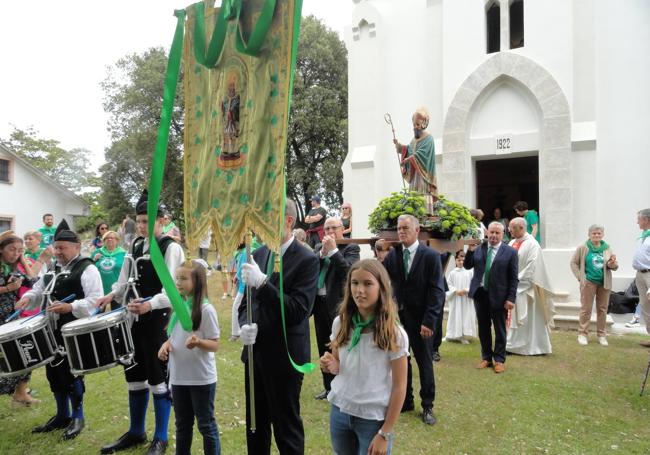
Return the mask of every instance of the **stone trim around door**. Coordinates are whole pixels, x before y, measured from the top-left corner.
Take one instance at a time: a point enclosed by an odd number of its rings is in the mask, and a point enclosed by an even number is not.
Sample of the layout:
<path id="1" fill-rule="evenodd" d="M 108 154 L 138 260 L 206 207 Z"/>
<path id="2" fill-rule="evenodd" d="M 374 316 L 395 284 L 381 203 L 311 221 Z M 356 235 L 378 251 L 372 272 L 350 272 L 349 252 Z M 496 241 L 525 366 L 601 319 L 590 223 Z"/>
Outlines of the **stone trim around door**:
<path id="1" fill-rule="evenodd" d="M 438 176 L 441 193 L 460 203 L 469 204 L 471 180 L 468 129 L 473 107 L 485 89 L 497 79 L 505 76 L 515 80 L 525 87 L 536 101 L 542 114 L 541 123 L 539 157 L 539 206 L 542 241 L 544 248 L 572 248 L 571 242 L 573 215 L 573 202 L 571 152 L 571 121 L 569 105 L 561 88 L 553 76 L 539 64 L 526 57 L 511 52 L 500 52 L 491 57 L 482 64 L 461 84 L 446 113 L 443 130 L 443 145 Z"/>

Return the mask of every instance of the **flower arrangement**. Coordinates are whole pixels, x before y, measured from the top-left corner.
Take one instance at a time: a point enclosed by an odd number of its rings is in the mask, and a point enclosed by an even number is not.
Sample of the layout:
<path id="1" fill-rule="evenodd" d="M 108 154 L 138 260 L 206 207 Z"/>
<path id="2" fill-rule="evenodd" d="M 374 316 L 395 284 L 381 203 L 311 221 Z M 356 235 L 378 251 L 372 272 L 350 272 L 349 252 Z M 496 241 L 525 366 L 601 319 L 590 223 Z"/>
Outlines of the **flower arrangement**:
<path id="1" fill-rule="evenodd" d="M 373 234 L 377 235 L 383 230 L 393 230 L 397 228 L 397 218 L 403 214 L 410 214 L 416 217 L 422 224 L 426 217 L 426 204 L 424 196 L 417 192 L 404 189 L 399 192 L 394 192 L 389 196 L 379 201 L 378 206 L 369 214 L 369 229 Z"/>
<path id="2" fill-rule="evenodd" d="M 433 205 L 433 212 L 431 217 L 426 219 L 423 224 L 424 228 L 433 231 L 438 237 L 450 240 L 469 239 L 482 239 L 482 234 L 480 224 L 471 214 L 468 208 L 458 203 L 451 201 L 440 195 L 438 200 Z"/>
<path id="3" fill-rule="evenodd" d="M 434 237 L 448 240 L 471 239 L 481 239 L 482 235 L 479 222 L 471 215 L 468 208 L 458 203 L 451 201 L 440 195 L 438 200 L 433 203 L 432 214 L 427 214 L 425 197 L 420 193 L 404 189 L 399 192 L 394 192 L 389 196 L 379 201 L 378 206 L 369 214 L 369 230 L 376 235 L 385 230 L 396 230 L 398 217 L 403 214 L 411 214 L 419 220 L 422 231 L 430 231 Z"/>

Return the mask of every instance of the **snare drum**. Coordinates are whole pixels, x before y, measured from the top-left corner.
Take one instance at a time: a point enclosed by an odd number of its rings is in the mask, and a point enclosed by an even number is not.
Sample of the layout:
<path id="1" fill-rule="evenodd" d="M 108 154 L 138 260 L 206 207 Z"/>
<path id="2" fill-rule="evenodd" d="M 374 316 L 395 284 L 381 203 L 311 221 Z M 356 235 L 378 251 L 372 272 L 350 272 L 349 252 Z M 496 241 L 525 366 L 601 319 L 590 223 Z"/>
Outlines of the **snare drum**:
<path id="1" fill-rule="evenodd" d="M 0 377 L 17 376 L 49 363 L 55 358 L 58 346 L 46 315 L 39 314 L 29 318 L 16 320 L 0 326 Z"/>
<path id="2" fill-rule="evenodd" d="M 127 320 L 126 310 L 121 308 L 114 311 L 73 321 L 64 325 L 61 330 L 72 374 L 78 375 L 92 373 L 108 369 L 119 364 L 123 365 L 131 363 L 134 353 L 134 346 Z"/>

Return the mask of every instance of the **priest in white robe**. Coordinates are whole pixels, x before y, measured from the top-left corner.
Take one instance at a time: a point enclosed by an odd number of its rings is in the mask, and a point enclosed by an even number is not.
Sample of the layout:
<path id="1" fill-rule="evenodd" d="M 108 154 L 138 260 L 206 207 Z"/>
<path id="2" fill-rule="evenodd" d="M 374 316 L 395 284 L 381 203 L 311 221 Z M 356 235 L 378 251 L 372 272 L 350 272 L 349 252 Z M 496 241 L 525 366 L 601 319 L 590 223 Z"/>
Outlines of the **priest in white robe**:
<path id="1" fill-rule="evenodd" d="M 510 245 L 518 251 L 519 267 L 518 276 L 519 280 L 515 305 L 509 318 L 510 326 L 508 330 L 506 352 L 522 355 L 533 355 L 548 354 L 552 352 L 550 337 L 550 328 L 554 326 L 553 320 L 554 310 L 552 295 L 540 245 L 527 231 L 526 221 L 522 218 L 515 218 L 510 221 L 509 228 L 512 239 Z"/>

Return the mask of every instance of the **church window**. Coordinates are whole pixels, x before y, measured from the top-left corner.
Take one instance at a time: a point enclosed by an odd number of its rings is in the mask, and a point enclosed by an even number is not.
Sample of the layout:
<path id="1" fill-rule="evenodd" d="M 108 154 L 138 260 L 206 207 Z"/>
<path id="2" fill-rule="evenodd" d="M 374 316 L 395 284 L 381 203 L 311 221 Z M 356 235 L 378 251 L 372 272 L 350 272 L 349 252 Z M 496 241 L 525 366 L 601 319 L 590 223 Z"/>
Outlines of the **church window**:
<path id="1" fill-rule="evenodd" d="M 5 182 L 10 182 L 10 160 L 0 159 L 0 181 Z"/>
<path id="2" fill-rule="evenodd" d="M 513 0 L 509 7 L 510 40 L 510 49 L 520 48 L 524 46 L 524 0 Z"/>
<path id="3" fill-rule="evenodd" d="M 498 1 L 495 1 L 487 6 L 486 13 L 487 48 L 487 53 L 499 52 L 500 48 L 500 7 Z"/>

